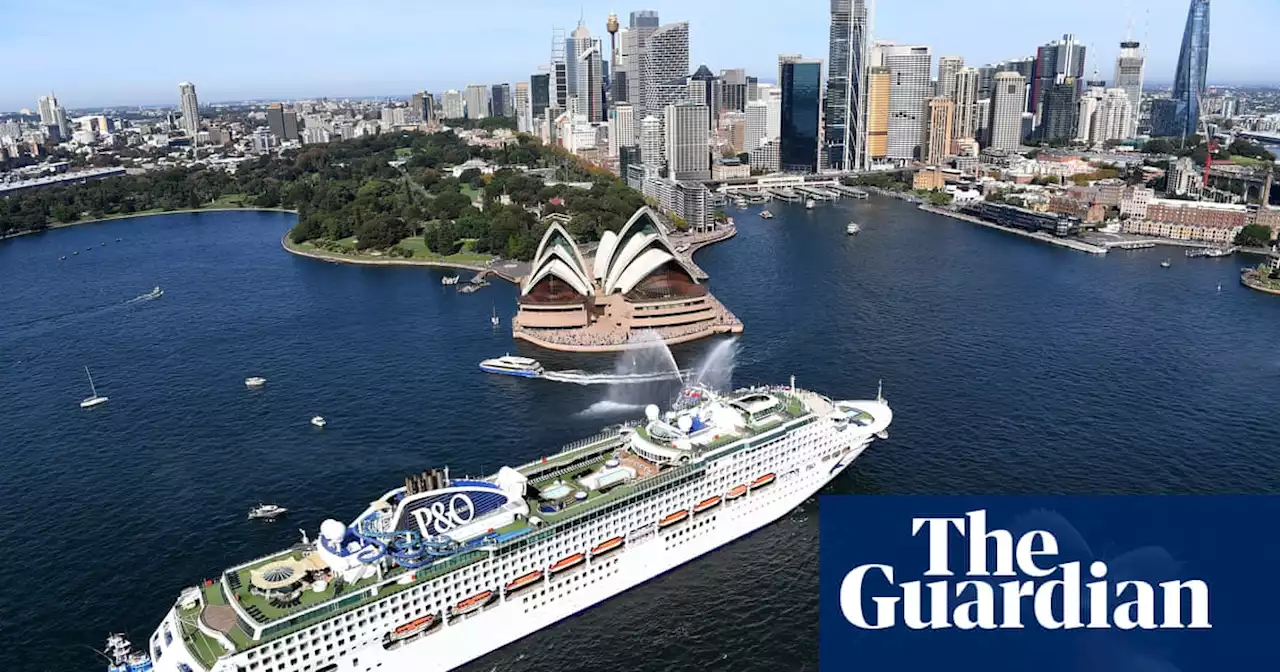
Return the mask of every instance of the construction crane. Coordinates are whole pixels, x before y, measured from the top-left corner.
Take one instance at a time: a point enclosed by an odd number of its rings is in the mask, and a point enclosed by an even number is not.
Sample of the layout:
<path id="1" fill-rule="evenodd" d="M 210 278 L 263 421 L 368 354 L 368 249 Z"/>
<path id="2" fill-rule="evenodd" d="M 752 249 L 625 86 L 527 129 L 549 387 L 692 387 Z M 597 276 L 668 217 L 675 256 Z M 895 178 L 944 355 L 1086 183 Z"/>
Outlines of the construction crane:
<path id="1" fill-rule="evenodd" d="M 1207 123 L 1203 96 L 1198 96 L 1199 118 L 1205 137 L 1207 148 L 1206 158 L 1202 180 L 1202 191 L 1208 188 L 1210 175 L 1214 152 L 1219 148 L 1216 139 L 1210 135 Z"/>

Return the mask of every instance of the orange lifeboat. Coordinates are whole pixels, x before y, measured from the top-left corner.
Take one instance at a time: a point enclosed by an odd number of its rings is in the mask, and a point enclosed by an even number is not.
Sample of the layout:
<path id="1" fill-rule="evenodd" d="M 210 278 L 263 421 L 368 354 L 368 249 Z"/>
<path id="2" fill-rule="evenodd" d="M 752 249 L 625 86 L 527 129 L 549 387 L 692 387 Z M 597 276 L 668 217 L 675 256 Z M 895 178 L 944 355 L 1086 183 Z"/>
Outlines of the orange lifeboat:
<path id="1" fill-rule="evenodd" d="M 513 593 L 536 583 L 544 574 L 540 571 L 535 570 L 517 578 L 505 586 L 505 590 L 508 594 Z"/>
<path id="2" fill-rule="evenodd" d="M 773 473 L 768 473 L 758 478 L 752 482 L 750 487 L 754 489 L 772 484 L 776 480 L 776 475 Z"/>
<path id="3" fill-rule="evenodd" d="M 713 496 L 698 503 L 694 508 L 694 513 L 696 514 L 701 513 L 718 505 L 721 503 L 721 496 Z"/>
<path id="4" fill-rule="evenodd" d="M 553 564 L 549 569 L 552 574 L 565 570 L 578 564 L 585 560 L 585 554 L 581 553 L 577 553 L 560 560 Z"/>
<path id="5" fill-rule="evenodd" d="M 727 493 L 725 498 L 728 500 L 733 500 L 745 495 L 749 487 L 744 484 L 735 487 Z"/>
<path id="6" fill-rule="evenodd" d="M 391 639 L 400 639 L 427 629 L 435 622 L 435 615 L 428 615 L 416 619 L 395 628 L 391 634 Z"/>
<path id="7" fill-rule="evenodd" d="M 605 541 L 591 549 L 590 553 L 592 557 L 596 557 L 617 549 L 622 546 L 624 542 L 624 538 L 620 536 Z"/>
<path id="8" fill-rule="evenodd" d="M 688 510 L 681 510 L 676 512 L 675 512 L 668 515 L 659 521 L 659 528 L 663 528 L 682 521 L 688 516 Z"/>
<path id="9" fill-rule="evenodd" d="M 486 590 L 470 597 L 456 604 L 453 608 L 452 615 L 456 617 L 476 610 L 488 603 L 493 596 L 493 591 Z"/>

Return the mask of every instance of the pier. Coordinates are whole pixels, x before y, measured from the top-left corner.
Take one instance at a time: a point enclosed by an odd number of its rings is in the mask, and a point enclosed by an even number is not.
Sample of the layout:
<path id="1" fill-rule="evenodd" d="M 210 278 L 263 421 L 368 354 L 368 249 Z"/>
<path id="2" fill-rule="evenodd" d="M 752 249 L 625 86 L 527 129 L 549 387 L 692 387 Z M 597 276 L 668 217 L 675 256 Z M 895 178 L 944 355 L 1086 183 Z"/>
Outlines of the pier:
<path id="1" fill-rule="evenodd" d="M 852 198 L 858 200 L 864 200 L 869 198 L 869 194 L 864 191 L 837 183 L 828 187 L 832 191 L 845 197 Z"/>
<path id="2" fill-rule="evenodd" d="M 801 202 L 805 199 L 795 191 L 790 188 L 784 188 L 780 189 L 770 189 L 767 193 L 771 194 L 773 198 L 791 203 Z"/>
<path id="3" fill-rule="evenodd" d="M 1069 238 L 1063 238 L 1039 232 L 1032 232 L 996 224 L 973 216 L 926 204 L 921 204 L 920 210 L 976 224 L 982 226 L 1062 247 L 1096 255 L 1104 255 L 1108 252 L 1108 248 Z"/>
<path id="4" fill-rule="evenodd" d="M 816 187 L 804 186 L 795 187 L 795 191 L 815 201 L 827 201 L 838 200 L 840 195 L 835 192 Z"/>

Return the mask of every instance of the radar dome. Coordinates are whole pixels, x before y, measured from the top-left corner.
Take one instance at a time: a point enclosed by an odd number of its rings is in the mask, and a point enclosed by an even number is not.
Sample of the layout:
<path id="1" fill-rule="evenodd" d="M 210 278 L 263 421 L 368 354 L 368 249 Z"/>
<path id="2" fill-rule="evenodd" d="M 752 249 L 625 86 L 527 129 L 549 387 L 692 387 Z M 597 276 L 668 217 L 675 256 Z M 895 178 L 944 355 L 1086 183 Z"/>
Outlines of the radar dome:
<path id="1" fill-rule="evenodd" d="M 346 526 L 340 521 L 333 519 L 327 519 L 321 524 L 320 531 L 321 536 L 326 539 L 332 541 L 340 541 L 346 536 Z"/>
<path id="2" fill-rule="evenodd" d="M 683 433 L 688 433 L 692 427 L 693 421 L 691 417 L 687 415 L 681 415 L 677 421 L 677 426 Z"/>
<path id="3" fill-rule="evenodd" d="M 654 404 L 649 404 L 651 405 L 646 406 L 645 413 L 648 420 L 652 421 L 657 420 L 660 414 L 660 410 L 658 406 Z"/>

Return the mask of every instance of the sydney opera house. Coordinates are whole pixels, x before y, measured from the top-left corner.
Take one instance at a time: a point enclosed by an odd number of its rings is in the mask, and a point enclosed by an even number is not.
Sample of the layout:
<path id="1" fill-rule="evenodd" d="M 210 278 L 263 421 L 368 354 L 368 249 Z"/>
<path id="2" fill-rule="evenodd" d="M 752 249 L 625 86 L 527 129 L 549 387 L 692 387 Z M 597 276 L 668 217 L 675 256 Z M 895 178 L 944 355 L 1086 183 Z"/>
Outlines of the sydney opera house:
<path id="1" fill-rule="evenodd" d="M 699 271 L 670 243 L 663 220 L 647 207 L 639 209 L 618 233 L 607 231 L 595 247 L 585 252 L 557 222 L 546 231 L 538 247 L 530 271 L 520 284 L 520 309 L 513 322 L 513 336 L 552 350 L 607 351 L 627 349 L 638 333 L 651 331 L 669 343 L 683 342 L 721 333 L 739 333 L 743 325 L 710 294 L 705 283 L 698 280 Z"/>

